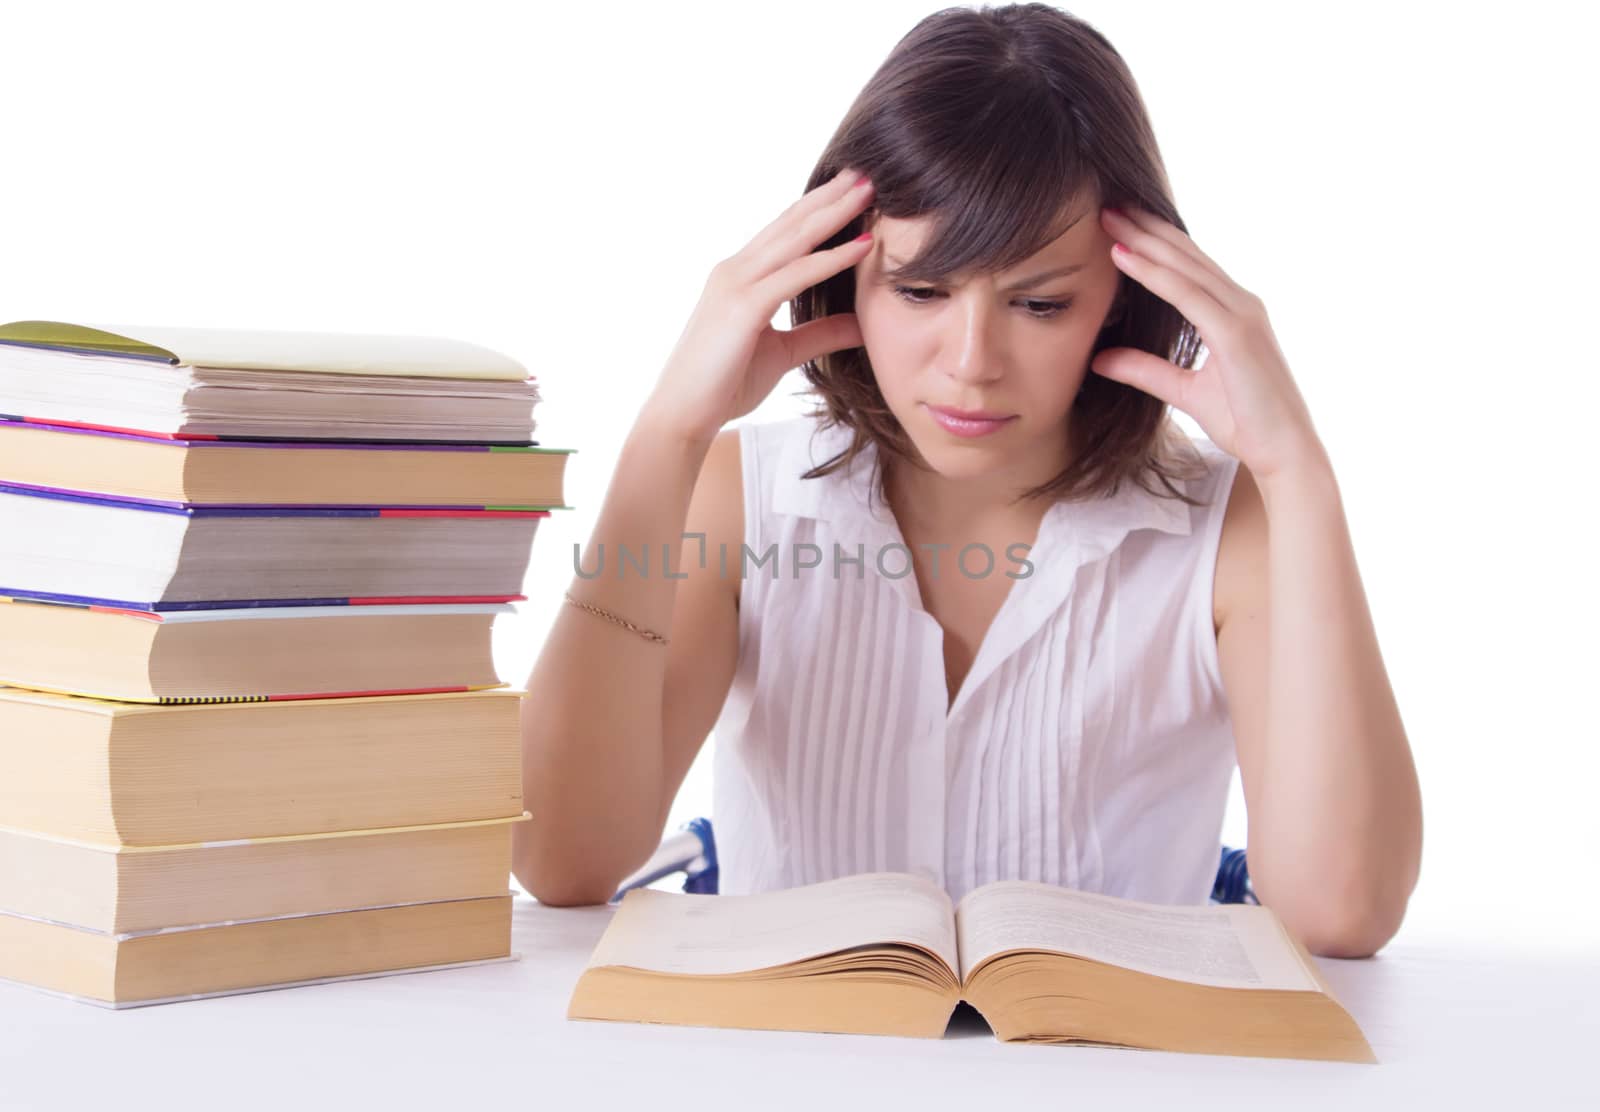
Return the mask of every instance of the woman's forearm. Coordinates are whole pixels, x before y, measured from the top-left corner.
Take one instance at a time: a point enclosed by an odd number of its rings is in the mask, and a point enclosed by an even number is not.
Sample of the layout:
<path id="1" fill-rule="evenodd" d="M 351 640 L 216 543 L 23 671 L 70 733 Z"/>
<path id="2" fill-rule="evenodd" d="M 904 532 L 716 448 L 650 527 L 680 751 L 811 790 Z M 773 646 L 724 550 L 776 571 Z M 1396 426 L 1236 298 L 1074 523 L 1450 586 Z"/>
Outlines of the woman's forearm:
<path id="1" fill-rule="evenodd" d="M 514 825 L 514 869 L 520 882 L 540 900 L 552 903 L 601 903 L 612 894 L 607 888 L 640 864 L 658 844 L 660 803 L 663 790 L 663 690 L 668 658 L 666 648 L 598 616 L 563 603 L 528 681 L 523 718 L 523 793 L 532 821 Z M 670 551 L 675 576 L 682 567 L 681 539 L 693 490 L 710 445 L 654 423 L 646 412 L 635 425 L 624 444 L 593 533 L 569 588 L 574 597 L 649 630 L 668 633 L 678 579 L 662 573 L 663 546 Z M 622 548 L 629 550 L 629 563 L 619 564 Z"/>
<path id="2" fill-rule="evenodd" d="M 1422 830 L 1418 778 L 1393 692 L 1383 664 L 1333 470 L 1317 465 L 1261 483 L 1268 523 L 1268 745 L 1260 791 L 1261 814 L 1251 816 L 1250 870 L 1263 899 L 1287 914 L 1302 913 L 1301 930 L 1320 952 L 1334 956 L 1368 956 L 1397 930 L 1419 873 Z"/>

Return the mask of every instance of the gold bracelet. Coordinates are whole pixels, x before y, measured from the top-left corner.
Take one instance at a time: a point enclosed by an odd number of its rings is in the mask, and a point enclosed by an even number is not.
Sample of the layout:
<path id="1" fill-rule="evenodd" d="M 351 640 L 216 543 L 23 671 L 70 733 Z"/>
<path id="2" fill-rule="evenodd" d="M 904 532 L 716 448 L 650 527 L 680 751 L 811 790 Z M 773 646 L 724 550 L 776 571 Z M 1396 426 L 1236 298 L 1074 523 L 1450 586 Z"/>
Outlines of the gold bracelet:
<path id="1" fill-rule="evenodd" d="M 638 627 L 624 619 L 601 608 L 578 601 L 569 591 L 565 593 L 566 602 L 621 626 L 639 635 L 649 641 L 662 645 L 668 644 L 669 639 L 655 632 Z"/>

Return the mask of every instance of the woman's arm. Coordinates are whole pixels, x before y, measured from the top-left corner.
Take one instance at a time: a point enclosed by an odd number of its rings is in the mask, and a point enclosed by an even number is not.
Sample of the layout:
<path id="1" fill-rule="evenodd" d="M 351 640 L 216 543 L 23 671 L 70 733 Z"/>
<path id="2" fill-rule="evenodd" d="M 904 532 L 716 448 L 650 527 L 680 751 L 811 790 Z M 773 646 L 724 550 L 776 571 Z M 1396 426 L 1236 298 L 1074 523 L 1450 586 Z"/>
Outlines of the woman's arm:
<path id="1" fill-rule="evenodd" d="M 1314 953 L 1337 957 L 1368 957 L 1398 930 L 1420 869 L 1422 822 L 1419 786 L 1410 748 L 1382 660 L 1332 467 L 1319 452 L 1302 466 L 1285 470 L 1260 487 L 1241 463 L 1224 521 L 1225 553 L 1219 553 L 1219 653 L 1233 725 L 1249 821 L 1247 861 L 1256 893 Z"/>
<path id="2" fill-rule="evenodd" d="M 718 263 L 625 444 L 571 594 L 579 601 L 669 639 L 664 646 L 595 613 L 563 605 L 529 681 L 523 716 L 523 789 L 532 821 L 513 825 L 513 868 L 519 880 L 541 903 L 601 903 L 657 847 L 670 801 L 726 697 L 738 656 L 737 577 L 724 574 L 719 545 L 741 551 L 743 511 L 738 433 L 722 426 L 753 411 L 791 367 L 864 342 L 854 314 L 831 314 L 783 332 L 771 326 L 778 306 L 863 259 L 871 237 L 817 249 L 863 212 L 873 194 L 870 181 L 846 169 L 800 197 L 740 251 Z M 685 551 L 685 530 L 705 534 L 706 554 Z M 660 564 L 663 548 L 672 553 L 670 576 Z M 600 544 L 608 551 L 603 574 L 588 578 L 601 565 Z M 624 544 L 635 562 L 625 565 L 617 558 Z"/>
<path id="3" fill-rule="evenodd" d="M 1193 417 L 1213 443 L 1241 462 L 1223 525 L 1233 582 L 1223 584 L 1217 638 L 1249 817 L 1248 864 L 1260 900 L 1272 906 L 1309 947 L 1329 956 L 1369 956 L 1396 932 L 1420 868 L 1421 808 L 1416 773 L 1369 614 L 1333 470 L 1259 298 L 1238 285 L 1175 224 L 1153 212 L 1102 208 L 1102 225 L 1116 240 L 1110 256 L 1123 273 L 1178 309 L 1200 334 L 1210 354 L 1193 371 L 1139 348 L 1107 348 L 1091 359 L 1091 370 L 1151 394 Z"/>
<path id="4" fill-rule="evenodd" d="M 523 794 L 533 820 L 513 826 L 514 872 L 523 886 L 544 904 L 603 904 L 658 845 L 670 800 L 712 725 L 729 687 L 737 657 L 737 579 L 719 576 L 714 558 L 701 569 L 696 544 L 680 541 L 683 533 L 703 533 L 712 553 L 742 518 L 737 429 L 718 434 L 714 447 L 659 426 L 644 416 L 626 441 L 581 567 L 590 578 L 575 574 L 570 590 L 575 598 L 670 637 L 665 647 L 573 605 L 562 605 L 528 682 L 523 718 Z M 626 545 L 635 561 L 647 547 L 647 575 L 619 562 L 619 545 Z M 661 564 L 663 547 L 671 552 L 670 579 Z"/>

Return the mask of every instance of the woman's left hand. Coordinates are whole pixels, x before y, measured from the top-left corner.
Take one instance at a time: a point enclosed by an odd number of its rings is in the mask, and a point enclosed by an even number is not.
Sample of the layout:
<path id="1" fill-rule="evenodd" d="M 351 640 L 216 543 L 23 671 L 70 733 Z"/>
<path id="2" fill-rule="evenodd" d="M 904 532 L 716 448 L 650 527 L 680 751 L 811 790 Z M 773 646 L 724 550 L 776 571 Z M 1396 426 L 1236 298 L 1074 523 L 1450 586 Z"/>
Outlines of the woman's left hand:
<path id="1" fill-rule="evenodd" d="M 1308 410 L 1277 343 L 1261 300 L 1235 283 L 1176 226 L 1158 215 L 1134 207 L 1124 212 L 1102 208 L 1101 223 L 1118 244 L 1110 252 L 1121 271 L 1175 307 L 1197 329 L 1209 353 L 1201 367 L 1193 372 L 1155 355 L 1128 347 L 1108 348 L 1092 358 L 1090 370 L 1148 393 L 1190 415 L 1215 445 L 1242 462 L 1260 482 L 1295 468 L 1327 460 Z"/>

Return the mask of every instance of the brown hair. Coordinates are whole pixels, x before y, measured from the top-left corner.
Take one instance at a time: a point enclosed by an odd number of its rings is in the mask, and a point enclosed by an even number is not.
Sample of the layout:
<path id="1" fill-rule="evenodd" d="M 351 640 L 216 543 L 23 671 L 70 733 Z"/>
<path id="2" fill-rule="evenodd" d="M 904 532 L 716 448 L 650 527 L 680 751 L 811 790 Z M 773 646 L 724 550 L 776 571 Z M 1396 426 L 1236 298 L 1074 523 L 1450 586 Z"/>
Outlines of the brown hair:
<path id="1" fill-rule="evenodd" d="M 1094 220 L 1099 205 L 1133 204 L 1183 227 L 1140 94 L 1123 59 L 1104 36 L 1084 21 L 1044 3 L 943 9 L 925 18 L 901 39 L 852 104 L 809 176 L 807 192 L 848 167 L 867 174 L 874 183 L 876 212 L 892 218 L 932 215 L 934 225 L 923 249 L 890 277 L 934 282 L 968 267 L 999 270 L 1019 263 L 1064 233 L 1070 205 Z M 1115 493 L 1124 478 L 1159 496 L 1146 479 L 1152 473 L 1173 498 L 1199 505 L 1174 487 L 1176 453 L 1188 444 L 1159 398 L 1089 371 L 1069 413 L 1069 440 L 1078 447 L 1065 471 L 1020 497 L 1086 498 Z M 914 448 L 877 387 L 866 350 L 858 347 L 821 356 L 802 367 L 820 406 L 807 415 L 854 431 L 847 449 L 802 475 L 809 480 L 848 466 L 871 442 L 885 459 L 915 460 Z M 1192 370 L 1200 348 L 1200 335 L 1175 308 L 1123 275 L 1116 300 L 1090 354 L 1115 345 L 1141 349 Z M 793 325 L 854 308 L 855 275 L 850 269 L 802 292 L 790 305 Z M 820 246 L 843 244 L 861 232 L 871 208 Z M 886 500 L 885 476 L 880 466 L 873 488 Z"/>

